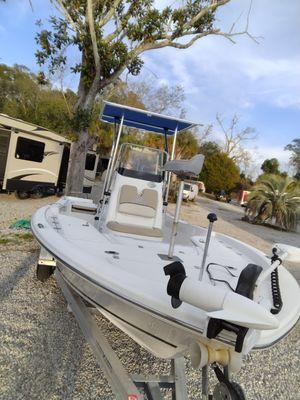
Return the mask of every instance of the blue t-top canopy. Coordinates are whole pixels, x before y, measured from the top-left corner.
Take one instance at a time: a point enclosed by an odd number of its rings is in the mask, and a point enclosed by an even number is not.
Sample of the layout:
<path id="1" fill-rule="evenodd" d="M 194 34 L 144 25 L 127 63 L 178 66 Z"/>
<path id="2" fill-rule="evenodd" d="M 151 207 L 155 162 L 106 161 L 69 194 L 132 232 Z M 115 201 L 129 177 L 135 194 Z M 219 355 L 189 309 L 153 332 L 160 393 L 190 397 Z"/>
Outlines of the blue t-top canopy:
<path id="1" fill-rule="evenodd" d="M 177 127 L 178 133 L 196 126 L 197 124 L 180 119 L 151 112 L 144 110 L 105 101 L 100 118 L 102 121 L 110 123 L 120 123 L 122 116 L 124 116 L 123 125 L 129 127 L 162 134 L 166 133 L 169 135 L 173 135 Z"/>

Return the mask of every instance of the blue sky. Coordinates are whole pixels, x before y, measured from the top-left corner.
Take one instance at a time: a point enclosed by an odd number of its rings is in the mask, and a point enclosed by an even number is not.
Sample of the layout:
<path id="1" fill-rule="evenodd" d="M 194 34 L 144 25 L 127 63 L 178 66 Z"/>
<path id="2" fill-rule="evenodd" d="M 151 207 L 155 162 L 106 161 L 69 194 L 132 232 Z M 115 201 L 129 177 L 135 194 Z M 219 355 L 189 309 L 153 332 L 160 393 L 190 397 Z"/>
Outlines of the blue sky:
<path id="1" fill-rule="evenodd" d="M 213 123 L 217 131 L 215 116 L 217 112 L 229 121 L 235 112 L 240 116 L 240 127 L 250 126 L 256 128 L 259 136 L 256 141 L 247 145 L 252 153 L 256 164 L 260 165 L 265 158 L 276 157 L 280 159 L 283 168 L 287 168 L 289 153 L 282 150 L 284 146 L 300 135 L 300 0 L 253 0 L 249 31 L 254 35 L 261 37 L 258 45 L 247 37 L 236 37 L 236 45 L 221 37 L 208 37 L 199 41 L 192 47 L 186 50 L 164 49 L 147 53 L 143 56 L 146 67 L 141 75 L 142 80 L 150 74 L 156 77 L 157 84 L 166 83 L 171 85 L 179 84 L 184 87 L 186 95 L 185 107 L 187 111 L 187 118 L 204 124 Z M 17 63 L 26 65 L 34 71 L 39 70 L 35 62 L 34 53 L 36 48 L 34 36 L 36 30 L 35 21 L 39 18 L 44 19 L 52 12 L 48 0 L 33 0 L 34 12 L 29 8 L 27 0 L 9 0 L 6 5 L 0 4 L 0 61 L 10 65 Z M 218 12 L 216 25 L 225 30 L 229 30 L 233 22 L 243 13 L 236 26 L 236 30 L 244 29 L 249 0 L 233 0 Z M 66 83 L 74 88 L 76 78 L 69 76 Z M 159 5 L 167 4 L 168 0 L 158 0 Z"/>

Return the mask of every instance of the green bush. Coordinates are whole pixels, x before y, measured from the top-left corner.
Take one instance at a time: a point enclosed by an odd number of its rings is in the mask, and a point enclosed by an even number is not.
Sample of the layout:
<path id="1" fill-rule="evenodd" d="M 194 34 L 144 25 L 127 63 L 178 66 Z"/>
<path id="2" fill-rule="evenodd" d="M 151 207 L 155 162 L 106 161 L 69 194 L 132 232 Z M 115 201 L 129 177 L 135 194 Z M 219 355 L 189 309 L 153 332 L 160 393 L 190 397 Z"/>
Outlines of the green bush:
<path id="1" fill-rule="evenodd" d="M 207 157 L 206 158 L 204 164 L 203 169 L 199 177 L 200 180 L 204 182 L 207 191 L 216 193 L 220 191 L 220 190 L 224 190 L 228 193 L 234 188 L 236 184 L 240 179 L 240 175 L 239 170 L 235 163 L 229 156 L 222 152 L 215 152 Z"/>
<path id="2" fill-rule="evenodd" d="M 295 230 L 300 216 L 300 185 L 295 179 L 278 175 L 269 175 L 262 180 L 254 187 L 254 191 L 249 196 L 247 207 L 247 215 L 252 222 L 257 223 L 269 222 L 274 223 L 287 230 Z"/>

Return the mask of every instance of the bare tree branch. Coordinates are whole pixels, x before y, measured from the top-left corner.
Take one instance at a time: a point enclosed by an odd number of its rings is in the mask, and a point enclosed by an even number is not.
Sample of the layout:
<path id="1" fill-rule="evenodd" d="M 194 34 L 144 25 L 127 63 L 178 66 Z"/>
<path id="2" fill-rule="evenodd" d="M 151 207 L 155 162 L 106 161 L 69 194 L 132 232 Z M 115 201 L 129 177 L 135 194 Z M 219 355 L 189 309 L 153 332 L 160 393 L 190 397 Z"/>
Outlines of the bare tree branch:
<path id="1" fill-rule="evenodd" d="M 64 100 L 68 113 L 69 117 L 71 118 L 73 115 L 71 110 L 69 104 L 65 95 L 63 83 L 63 70 L 59 78 L 60 82 L 60 90 Z"/>
<path id="2" fill-rule="evenodd" d="M 224 152 L 230 157 L 238 163 L 245 163 L 247 159 L 251 159 L 249 153 L 242 147 L 242 143 L 246 142 L 250 140 L 254 140 L 257 136 L 254 128 L 249 127 L 239 130 L 238 127 L 239 117 L 235 114 L 232 119 L 228 127 L 229 128 L 225 128 L 223 121 L 218 113 L 216 117 L 218 123 L 224 135 Z"/>
<path id="3" fill-rule="evenodd" d="M 97 40 L 95 30 L 94 21 L 93 8 L 93 4 L 92 0 L 87 0 L 87 17 L 90 33 L 92 44 L 93 52 L 95 63 L 96 68 L 99 68 L 100 64 L 100 58 L 97 45 Z"/>
<path id="4" fill-rule="evenodd" d="M 242 14 L 240 14 L 240 15 L 237 19 L 232 25 L 228 33 L 224 33 L 223 36 L 225 37 L 233 43 L 235 43 L 235 40 L 234 42 L 233 37 L 240 35 L 246 35 L 251 39 L 258 44 L 259 44 L 259 39 L 262 37 L 256 36 L 255 36 L 249 33 L 249 29 L 250 13 L 251 13 L 253 0 L 251 0 L 250 3 L 247 14 L 245 30 L 238 32 L 233 32 L 236 24 L 241 17 Z"/>
<path id="5" fill-rule="evenodd" d="M 202 143 L 206 141 L 208 137 L 212 134 L 212 130 L 213 126 L 214 125 L 210 124 L 206 126 L 205 126 L 201 134 L 199 139 L 200 143 Z"/>
<path id="6" fill-rule="evenodd" d="M 186 49 L 192 46 L 197 40 L 206 36 L 214 34 L 218 34 L 218 31 L 216 30 L 210 30 L 212 31 L 207 31 L 196 35 L 189 41 L 185 43 L 182 43 L 171 41 L 166 45 L 168 46 L 180 49 Z"/>

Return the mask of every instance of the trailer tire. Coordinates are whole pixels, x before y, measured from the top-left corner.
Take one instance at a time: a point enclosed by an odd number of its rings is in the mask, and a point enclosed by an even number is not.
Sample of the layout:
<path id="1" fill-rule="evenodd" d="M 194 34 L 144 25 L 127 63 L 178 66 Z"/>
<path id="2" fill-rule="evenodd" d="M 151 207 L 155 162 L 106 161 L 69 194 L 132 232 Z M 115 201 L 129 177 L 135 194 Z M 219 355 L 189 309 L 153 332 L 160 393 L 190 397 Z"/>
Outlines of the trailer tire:
<path id="1" fill-rule="evenodd" d="M 37 264 L 36 275 L 37 279 L 42 282 L 44 282 L 53 274 L 55 267 L 46 265 Z"/>
<path id="2" fill-rule="evenodd" d="M 44 194 L 42 190 L 39 188 L 36 189 L 32 191 L 34 192 L 31 193 L 31 197 L 34 199 L 38 199 L 42 198 Z"/>
<path id="3" fill-rule="evenodd" d="M 17 190 L 16 192 L 15 190 L 15 195 L 17 198 L 22 200 L 25 199 L 29 198 L 30 194 L 29 192 L 22 190 Z"/>

